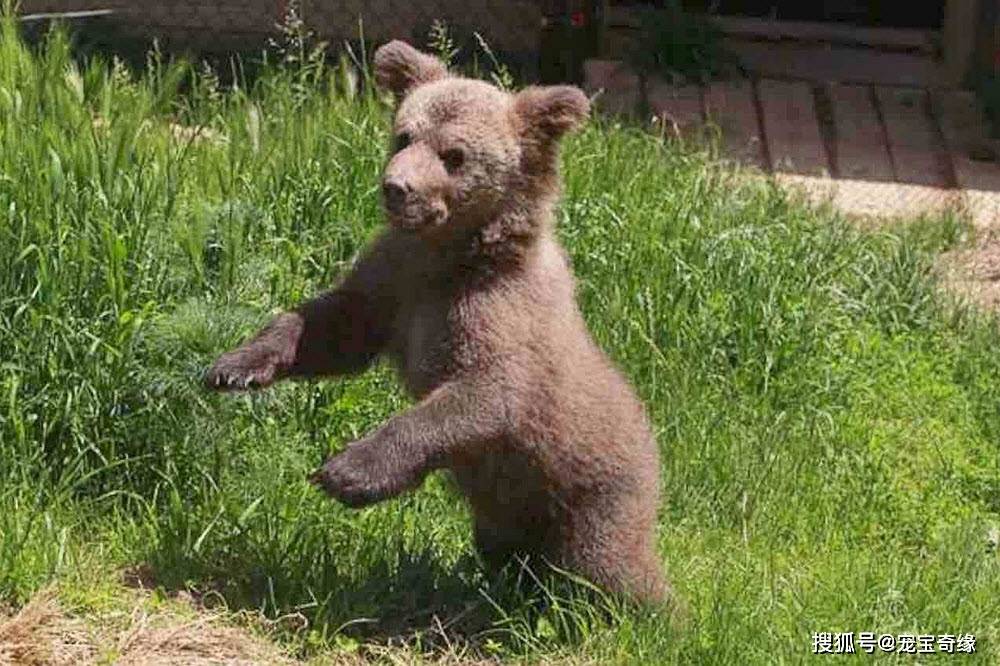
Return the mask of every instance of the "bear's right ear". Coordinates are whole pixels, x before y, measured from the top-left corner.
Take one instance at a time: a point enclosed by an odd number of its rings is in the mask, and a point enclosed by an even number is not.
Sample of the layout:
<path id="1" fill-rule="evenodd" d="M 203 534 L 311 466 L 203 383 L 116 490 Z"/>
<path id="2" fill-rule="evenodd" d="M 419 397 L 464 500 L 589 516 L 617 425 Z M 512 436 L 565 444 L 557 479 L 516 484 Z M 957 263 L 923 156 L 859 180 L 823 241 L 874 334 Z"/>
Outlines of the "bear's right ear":
<path id="1" fill-rule="evenodd" d="M 524 130 L 545 142 L 555 142 L 568 132 L 577 128 L 585 122 L 590 112 L 590 104 L 588 99 L 580 89 L 574 86 L 558 85 L 554 86 L 537 86 L 529 87 L 516 94 L 514 98 L 514 110 L 523 123 Z"/>
<path id="2" fill-rule="evenodd" d="M 381 88 L 391 91 L 398 100 L 405 96 L 408 92 L 417 86 L 444 78 L 448 75 L 447 68 L 438 58 L 419 51 L 403 41 L 394 40 L 377 49 L 374 56 L 374 65 L 376 81 Z"/>

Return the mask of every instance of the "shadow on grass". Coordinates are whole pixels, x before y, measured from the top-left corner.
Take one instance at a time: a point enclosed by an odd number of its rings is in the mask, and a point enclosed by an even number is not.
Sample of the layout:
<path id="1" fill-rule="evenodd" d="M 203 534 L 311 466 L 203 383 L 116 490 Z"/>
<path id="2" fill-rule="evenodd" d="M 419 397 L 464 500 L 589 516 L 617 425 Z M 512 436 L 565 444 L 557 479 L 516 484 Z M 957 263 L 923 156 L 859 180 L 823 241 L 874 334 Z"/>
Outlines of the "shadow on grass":
<path id="1" fill-rule="evenodd" d="M 362 572 L 317 571 L 298 579 L 294 567 L 274 566 L 260 558 L 242 558 L 224 567 L 210 566 L 213 557 L 156 559 L 166 553 L 150 553 L 152 564 L 141 564 L 125 572 L 126 586 L 158 590 L 170 597 L 189 597 L 196 608 L 222 608 L 235 613 L 246 612 L 274 636 L 308 654 L 316 647 L 352 645 L 363 651 L 375 646 L 411 648 L 422 654 L 446 654 L 478 659 L 496 657 L 497 650 L 518 654 L 548 647 L 580 644 L 600 630 L 631 623 L 651 613 L 636 613 L 639 609 L 619 603 L 572 575 L 548 570 L 539 576 L 523 563 L 514 562 L 497 574 L 486 575 L 479 560 L 470 554 L 447 566 L 429 549 L 376 559 Z M 292 599 L 310 597 L 312 602 L 296 605 Z"/>
<path id="2" fill-rule="evenodd" d="M 279 635 L 295 641 L 308 633 L 324 644 L 340 637 L 367 643 L 393 646 L 418 644 L 422 650 L 452 649 L 456 643 L 475 649 L 483 635 L 494 630 L 501 614 L 489 599 L 508 594 L 506 580 L 488 581 L 475 557 L 467 556 L 450 566 L 443 565 L 434 553 L 423 551 L 378 559 L 363 571 L 354 574 L 330 570 L 297 580 L 294 567 L 285 569 L 263 559 L 245 558 L 224 566 L 213 565 L 212 553 L 202 559 L 162 557 L 165 553 L 150 552 L 149 562 L 128 568 L 122 580 L 128 587 L 160 590 L 169 597 L 189 596 L 197 608 L 224 608 L 231 612 L 247 611 L 263 619 L 262 623 Z M 312 599 L 304 603 L 293 603 L 295 598 Z"/>

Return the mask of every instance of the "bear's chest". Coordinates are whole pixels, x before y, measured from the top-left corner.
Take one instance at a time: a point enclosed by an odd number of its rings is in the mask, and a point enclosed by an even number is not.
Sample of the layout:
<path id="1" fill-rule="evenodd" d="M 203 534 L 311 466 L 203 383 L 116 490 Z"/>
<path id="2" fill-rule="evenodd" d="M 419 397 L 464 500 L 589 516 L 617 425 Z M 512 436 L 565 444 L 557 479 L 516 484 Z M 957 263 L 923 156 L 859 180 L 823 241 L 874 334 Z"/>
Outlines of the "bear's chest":
<path id="1" fill-rule="evenodd" d="M 416 301 L 400 313 L 396 328 L 394 360 L 406 387 L 416 397 L 422 397 L 448 378 L 455 368 L 456 354 L 461 354 L 460 346 L 464 337 L 457 331 L 454 313 L 455 305 L 448 299 L 440 297 L 430 297 Z"/>

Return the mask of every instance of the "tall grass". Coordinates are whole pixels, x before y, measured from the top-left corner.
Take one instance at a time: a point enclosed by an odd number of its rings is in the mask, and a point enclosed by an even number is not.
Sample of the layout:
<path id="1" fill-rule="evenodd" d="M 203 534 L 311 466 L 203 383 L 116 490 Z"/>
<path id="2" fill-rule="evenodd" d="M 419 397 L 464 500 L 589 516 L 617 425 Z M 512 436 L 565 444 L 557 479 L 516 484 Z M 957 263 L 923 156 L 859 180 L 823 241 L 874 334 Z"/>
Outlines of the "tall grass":
<path id="1" fill-rule="evenodd" d="M 747 179 L 704 155 L 637 130 L 597 121 L 565 146 L 566 197 L 558 221 L 579 278 L 579 299 L 596 338 L 628 374 L 649 406 L 663 451 L 662 553 L 689 617 L 677 627 L 659 616 L 597 611 L 586 602 L 549 593 L 545 612 L 480 573 L 471 547 L 467 514 L 446 479 L 433 477 L 418 493 L 357 513 L 323 499 L 304 480 L 321 458 L 405 406 L 406 400 L 384 367 L 357 379 L 282 386 L 264 394 L 234 398 L 203 394 L 197 383 L 203 367 L 269 317 L 331 283 L 381 222 L 376 186 L 387 143 L 388 108 L 376 95 L 352 88 L 344 71 L 311 65 L 267 66 L 256 83 L 222 90 L 210 73 L 155 57 L 141 76 L 109 60 L 74 64 L 66 40 L 56 34 L 36 54 L 27 49 L 8 20 L 0 33 L 0 344 L 0 596 L 16 604 L 53 579 L 82 596 L 142 563 L 167 590 L 191 587 L 276 619 L 301 612 L 309 625 L 280 635 L 303 652 L 402 637 L 422 652 L 463 640 L 470 653 L 534 660 L 544 657 L 627 663 L 767 663 L 800 661 L 810 653 L 812 632 L 975 633 L 985 662 L 1000 657 L 1000 565 L 991 531 L 1000 526 L 999 403 L 1000 338 L 992 321 L 946 303 L 936 291 L 932 257 L 966 233 L 959 221 L 944 219 L 863 232 L 828 211 L 813 211 L 767 182 Z"/>

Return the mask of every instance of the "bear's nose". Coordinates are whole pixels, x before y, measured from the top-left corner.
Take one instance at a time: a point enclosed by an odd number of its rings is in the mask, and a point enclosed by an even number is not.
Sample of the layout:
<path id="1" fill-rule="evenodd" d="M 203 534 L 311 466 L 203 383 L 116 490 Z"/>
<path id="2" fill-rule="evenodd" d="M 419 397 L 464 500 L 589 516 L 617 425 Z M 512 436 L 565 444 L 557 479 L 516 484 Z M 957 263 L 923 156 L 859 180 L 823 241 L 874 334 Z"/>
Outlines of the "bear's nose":
<path id="1" fill-rule="evenodd" d="M 383 182 L 383 192 L 384 198 L 387 208 L 393 211 L 399 211 L 405 204 L 410 188 L 404 183 L 393 179 L 389 179 Z"/>

